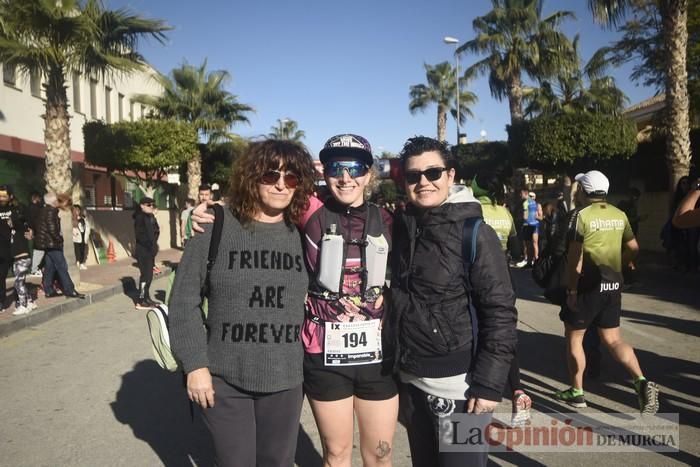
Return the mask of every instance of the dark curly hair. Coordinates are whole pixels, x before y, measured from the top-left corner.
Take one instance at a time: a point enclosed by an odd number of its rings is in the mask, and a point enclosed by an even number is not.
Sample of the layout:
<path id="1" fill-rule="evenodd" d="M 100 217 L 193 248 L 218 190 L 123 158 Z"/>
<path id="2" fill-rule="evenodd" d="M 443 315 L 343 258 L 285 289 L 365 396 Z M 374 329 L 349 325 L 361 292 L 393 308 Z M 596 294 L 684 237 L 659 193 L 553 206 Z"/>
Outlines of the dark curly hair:
<path id="1" fill-rule="evenodd" d="M 313 192 L 314 182 L 314 172 L 312 159 L 308 151 L 302 144 L 286 140 L 269 139 L 250 143 L 246 151 L 235 160 L 231 176 L 229 180 L 229 206 L 232 212 L 243 225 L 249 225 L 261 210 L 262 202 L 258 189 L 261 175 L 270 170 L 276 170 L 281 166 L 287 171 L 292 171 L 300 177 L 300 183 L 296 188 L 291 203 L 284 211 L 284 220 L 290 227 L 299 223 L 302 215 L 309 207 L 309 195 Z"/>
<path id="2" fill-rule="evenodd" d="M 415 136 L 407 140 L 399 154 L 400 162 L 402 168 L 405 168 L 408 158 L 415 156 L 418 156 L 426 152 L 430 152 L 434 151 L 440 154 L 444 164 L 448 169 L 454 167 L 454 159 L 447 143 L 439 141 L 433 138 L 422 136 Z"/>

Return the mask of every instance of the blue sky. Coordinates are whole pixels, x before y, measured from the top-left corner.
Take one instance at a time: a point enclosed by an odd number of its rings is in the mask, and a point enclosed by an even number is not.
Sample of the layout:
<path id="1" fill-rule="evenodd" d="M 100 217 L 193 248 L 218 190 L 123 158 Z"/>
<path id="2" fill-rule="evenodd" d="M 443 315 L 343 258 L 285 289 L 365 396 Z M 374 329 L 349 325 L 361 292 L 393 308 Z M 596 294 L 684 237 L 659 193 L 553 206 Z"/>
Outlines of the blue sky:
<path id="1" fill-rule="evenodd" d="M 471 20 L 491 10 L 489 0 L 302 0 L 298 1 L 268 0 L 243 1 L 201 0 L 197 2 L 164 0 L 112 0 L 106 2 L 109 8 L 127 7 L 144 16 L 163 19 L 174 28 L 165 46 L 151 40 L 142 44 L 140 50 L 157 69 L 165 74 L 185 61 L 197 65 L 208 58 L 208 69 L 227 69 L 233 78 L 226 88 L 257 111 L 250 116 L 251 125 L 236 125 L 232 131 L 246 137 L 267 134 L 278 119 L 291 118 L 306 132 L 305 142 L 315 157 L 327 138 L 338 133 L 351 132 L 366 136 L 377 154 L 384 150 L 398 152 L 407 138 L 417 134 L 436 136 L 436 107 L 412 116 L 408 110 L 410 85 L 425 83 L 424 63 L 433 64 L 448 60 L 454 63 L 454 47 L 443 43 L 445 35 L 457 37 L 462 43 L 474 37 Z M 492 99 L 485 75 L 467 86 L 480 100 L 472 109 L 474 115 L 463 127 L 470 142 L 478 139 L 481 130 L 486 130 L 488 140 L 506 139 L 505 126 L 510 120 L 507 102 Z M 565 23 L 563 29 L 570 36 L 580 34 L 581 53 L 585 61 L 598 48 L 617 38 L 618 34 L 593 23 L 586 0 L 559 2 L 549 0 L 544 3 L 543 15 L 567 7 L 575 12 L 577 19 Z M 633 104 L 653 95 L 655 90 L 636 85 L 629 80 L 631 65 L 612 71 L 619 85 Z M 456 135 L 455 121 L 449 117 L 447 131 L 448 141 L 453 143 Z M 462 69 L 480 57 L 463 54 L 460 59 Z"/>

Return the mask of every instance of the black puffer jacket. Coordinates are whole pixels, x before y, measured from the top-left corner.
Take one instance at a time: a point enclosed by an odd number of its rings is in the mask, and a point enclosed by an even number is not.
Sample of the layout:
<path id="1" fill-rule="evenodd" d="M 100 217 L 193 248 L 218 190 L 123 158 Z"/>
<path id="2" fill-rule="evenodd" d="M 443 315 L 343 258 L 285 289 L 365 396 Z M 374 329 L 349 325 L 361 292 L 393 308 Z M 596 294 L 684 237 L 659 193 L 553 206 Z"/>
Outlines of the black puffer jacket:
<path id="1" fill-rule="evenodd" d="M 470 372 L 470 393 L 476 397 L 500 401 L 517 342 L 515 298 L 506 262 L 496 234 L 491 227 L 482 223 L 478 230 L 476 259 L 470 271 L 473 304 L 477 310 L 479 334 L 476 360 L 472 363 L 472 335 L 462 257 L 462 231 L 465 218 L 481 216 L 481 206 L 469 193 L 461 192 L 451 197 L 441 206 L 422 212 L 409 208 L 406 214 L 398 217 L 394 223 L 394 260 L 392 270 L 391 295 L 392 310 L 390 325 L 396 334 L 398 361 L 402 370 L 420 377 L 444 377 Z"/>
<path id="2" fill-rule="evenodd" d="M 134 257 L 147 256 L 156 256 L 158 252 L 158 239 L 160 231 L 158 223 L 153 214 L 147 214 L 140 210 L 138 210 L 133 214 L 134 224 L 136 245 L 134 253 Z"/>
<path id="3" fill-rule="evenodd" d="M 59 249 L 63 249 L 63 239 L 62 235 L 58 209 L 52 206 L 47 205 L 42 207 L 37 218 L 37 224 L 34 238 L 35 244 L 35 248 L 42 250 Z"/>

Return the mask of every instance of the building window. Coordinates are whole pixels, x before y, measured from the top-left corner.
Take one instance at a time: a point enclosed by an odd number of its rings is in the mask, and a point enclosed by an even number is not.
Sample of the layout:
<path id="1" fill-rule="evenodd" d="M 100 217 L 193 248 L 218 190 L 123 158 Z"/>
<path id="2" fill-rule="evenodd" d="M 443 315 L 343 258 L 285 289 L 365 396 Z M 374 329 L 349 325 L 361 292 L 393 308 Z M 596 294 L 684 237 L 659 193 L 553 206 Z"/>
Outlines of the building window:
<path id="1" fill-rule="evenodd" d="M 124 106 L 124 95 L 120 93 L 118 95 L 118 120 L 120 121 L 124 120 L 124 114 L 123 116 Z"/>
<path id="2" fill-rule="evenodd" d="M 112 88 L 105 86 L 105 119 L 106 123 L 110 123 L 112 122 L 111 115 L 111 94 Z"/>
<path id="3" fill-rule="evenodd" d="M 15 86 L 16 84 L 16 68 L 8 65 L 3 65 L 3 79 L 4 83 L 8 85 Z"/>
<path id="4" fill-rule="evenodd" d="M 85 206 L 88 206 L 93 207 L 96 205 L 95 200 L 95 186 L 85 186 L 84 189 L 84 202 Z"/>
<path id="5" fill-rule="evenodd" d="M 134 110 L 134 103 L 131 99 L 130 101 L 130 108 L 129 113 L 130 121 L 132 121 L 132 123 L 135 119 Z"/>
<path id="6" fill-rule="evenodd" d="M 90 96 L 91 116 L 93 119 L 97 119 L 97 89 L 98 81 L 94 79 L 90 79 Z"/>
<path id="7" fill-rule="evenodd" d="M 41 75 L 38 73 L 30 73 L 30 89 L 32 96 L 36 97 L 41 98 Z"/>
<path id="8" fill-rule="evenodd" d="M 74 110 L 77 112 L 82 112 L 81 97 L 81 89 L 80 76 L 81 76 L 79 72 L 72 72 L 72 82 L 73 98 L 72 102 Z"/>

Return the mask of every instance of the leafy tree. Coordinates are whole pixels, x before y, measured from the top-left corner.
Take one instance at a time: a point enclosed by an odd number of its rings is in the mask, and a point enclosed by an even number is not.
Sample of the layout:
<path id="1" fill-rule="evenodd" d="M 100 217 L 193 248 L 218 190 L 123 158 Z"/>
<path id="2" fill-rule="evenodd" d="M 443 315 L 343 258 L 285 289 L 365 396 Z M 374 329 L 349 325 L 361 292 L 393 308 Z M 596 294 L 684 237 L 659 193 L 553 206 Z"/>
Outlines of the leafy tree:
<path id="1" fill-rule="evenodd" d="M 473 20 L 473 28 L 477 34 L 475 38 L 463 44 L 457 49 L 458 53 L 467 52 L 487 56 L 466 69 L 465 77 L 488 73 L 491 94 L 499 100 L 508 99 L 512 123 L 523 118 L 523 73 L 534 79 L 543 79 L 555 76 L 563 69 L 570 68 L 573 64 L 570 40 L 559 30 L 560 23 L 565 19 L 575 17 L 571 11 L 557 11 L 542 19 L 541 15 L 543 0 L 492 0 L 493 11 Z"/>
<path id="2" fill-rule="evenodd" d="M 278 119 L 276 126 L 271 127 L 271 133 L 267 134 L 269 138 L 288 140 L 299 142 L 305 138 L 305 132 L 299 129 L 296 121 L 289 119 Z"/>
<path id="3" fill-rule="evenodd" d="M 592 113 L 572 114 L 545 115 L 529 120 L 524 120 L 508 126 L 509 142 L 511 153 L 522 159 L 527 165 L 539 167 L 569 167 L 579 160 L 586 159 L 593 164 L 597 161 L 621 157 L 630 157 L 636 149 L 636 127 L 634 123 L 621 117 Z"/>
<path id="4" fill-rule="evenodd" d="M 130 122 L 124 121 L 112 124 L 106 124 L 100 121 L 87 122 L 83 127 L 86 161 L 121 173 L 126 177 L 136 181 L 145 193 L 152 194 L 159 181 L 164 178 L 171 167 L 176 167 L 188 161 L 197 151 L 197 132 L 194 126 L 188 123 L 166 120 L 143 119 L 138 121 Z"/>
<path id="5" fill-rule="evenodd" d="M 616 86 L 614 78 L 603 74 L 610 61 L 605 58 L 606 48 L 597 51 L 591 59 L 581 68 L 578 48 L 579 38 L 578 34 L 571 45 L 577 66 L 569 70 L 562 70 L 554 80 L 541 80 L 539 88 L 524 88 L 525 113 L 530 116 L 543 114 L 550 115 L 560 113 L 595 112 L 617 115 L 621 113 L 625 104 L 628 100 L 623 92 Z"/>
<path id="6" fill-rule="evenodd" d="M 230 179 L 232 172 L 232 165 L 236 158 L 244 152 L 248 144 L 247 140 L 239 137 L 235 137 L 230 141 L 205 145 L 201 145 L 201 151 L 203 155 L 203 162 L 202 169 L 204 178 L 212 183 L 219 183 L 222 192 L 226 192 L 228 188 Z"/>
<path id="7" fill-rule="evenodd" d="M 153 107 L 160 118 L 173 119 L 192 123 L 200 134 L 209 143 L 233 138 L 229 130 L 233 124 L 241 122 L 250 123 L 247 114 L 254 110 L 249 106 L 239 103 L 236 96 L 225 90 L 224 87 L 230 79 L 230 74 L 224 70 L 207 71 L 207 60 L 198 67 L 186 63 L 172 70 L 169 76 L 160 76 L 159 81 L 165 90 L 161 96 L 139 95 L 134 99 Z M 200 151 L 197 151 L 188 163 L 188 196 L 196 199 L 197 192 L 201 182 L 201 168 L 202 164 Z"/>
<path id="8" fill-rule="evenodd" d="M 490 142 L 478 142 L 455 146 L 452 149 L 456 163 L 456 179 L 466 180 L 470 180 L 478 173 L 482 171 L 487 171 L 499 173 L 502 177 L 507 178 L 512 175 L 512 162 L 508 145 L 505 141 L 492 141 Z"/>
<path id="9" fill-rule="evenodd" d="M 5 67 L 16 68 L 20 73 L 41 75 L 46 79 L 45 88 L 46 94 L 44 122 L 45 126 L 46 163 L 45 180 L 48 189 L 60 193 L 69 193 L 73 184 L 71 173 L 69 114 L 66 90 L 66 74 L 77 70 L 87 76 L 106 75 L 115 72 L 129 73 L 144 68 L 145 62 L 137 47 L 140 40 L 151 37 L 163 43 L 165 31 L 169 29 L 163 21 L 143 18 L 126 9 L 107 10 L 99 0 L 61 0 L 57 1 L 37 0 L 1 0 L 0 5 L 0 60 Z"/>
<path id="10" fill-rule="evenodd" d="M 443 62 L 433 66 L 424 63 L 428 85 L 422 84 L 410 86 L 410 97 L 409 110 L 413 114 L 419 111 L 424 111 L 433 104 L 437 104 L 437 139 L 445 142 L 447 115 L 448 108 L 453 117 L 457 120 L 457 111 L 453 104 L 456 100 L 457 92 L 456 69 L 451 66 L 449 62 Z M 469 107 L 479 100 L 474 93 L 461 89 L 469 80 L 460 77 L 459 84 L 460 89 L 459 100 L 460 111 L 458 116 L 461 124 L 464 120 L 464 115 L 474 116 Z"/>
<path id="11" fill-rule="evenodd" d="M 657 80 L 663 76 L 663 86 L 666 102 L 666 154 L 669 171 L 670 186 L 676 186 L 678 180 L 689 173 L 691 158 L 689 131 L 690 132 L 687 58 L 688 46 L 688 24 L 689 4 L 696 8 L 692 16 L 697 19 L 698 3 L 690 0 L 588 0 L 589 7 L 598 21 L 611 26 L 617 26 L 625 20 L 627 12 L 631 11 L 650 22 L 647 31 L 660 30 L 663 48 L 658 48 L 658 42 L 648 41 L 654 33 L 646 33 L 636 36 L 640 39 L 633 48 L 646 60 L 640 64 L 650 71 L 663 69 L 663 74 L 657 74 Z M 642 24 L 632 22 L 630 32 L 643 30 Z M 648 13 L 656 8 L 656 19 L 650 18 Z M 645 72 L 639 76 L 654 76 Z M 635 38 L 634 34 L 627 38 Z"/>

